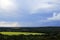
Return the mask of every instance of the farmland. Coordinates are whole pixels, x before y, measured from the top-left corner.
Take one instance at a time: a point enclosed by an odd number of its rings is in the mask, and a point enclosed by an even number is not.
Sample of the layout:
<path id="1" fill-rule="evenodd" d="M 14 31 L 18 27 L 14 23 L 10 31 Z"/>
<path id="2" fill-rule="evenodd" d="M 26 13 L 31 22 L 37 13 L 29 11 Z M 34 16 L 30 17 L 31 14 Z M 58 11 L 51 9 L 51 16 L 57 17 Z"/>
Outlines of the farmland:
<path id="1" fill-rule="evenodd" d="M 22 35 L 20 34 L 29 35 L 43 35 L 45 33 L 38 33 L 26 32 L 0 32 L 0 34 L 9 35 Z"/>
<path id="2" fill-rule="evenodd" d="M 26 28 L 28 27 L 24 28 L 25 27 L 21 28 L 22 27 L 18 28 L 17 29 L 15 28 L 0 28 L 0 40 L 60 40 L 60 27 L 46 27 L 34 28 Z"/>

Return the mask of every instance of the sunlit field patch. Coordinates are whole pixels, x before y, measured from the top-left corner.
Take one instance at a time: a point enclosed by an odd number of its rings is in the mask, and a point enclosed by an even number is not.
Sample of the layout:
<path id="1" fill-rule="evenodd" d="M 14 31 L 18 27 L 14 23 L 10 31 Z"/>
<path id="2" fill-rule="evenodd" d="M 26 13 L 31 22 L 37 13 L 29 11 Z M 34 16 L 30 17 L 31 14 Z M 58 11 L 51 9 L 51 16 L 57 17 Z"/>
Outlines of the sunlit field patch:
<path id="1" fill-rule="evenodd" d="M 0 32 L 0 34 L 9 35 L 22 35 L 20 34 L 27 35 L 43 35 L 45 33 L 37 33 L 25 32 Z"/>

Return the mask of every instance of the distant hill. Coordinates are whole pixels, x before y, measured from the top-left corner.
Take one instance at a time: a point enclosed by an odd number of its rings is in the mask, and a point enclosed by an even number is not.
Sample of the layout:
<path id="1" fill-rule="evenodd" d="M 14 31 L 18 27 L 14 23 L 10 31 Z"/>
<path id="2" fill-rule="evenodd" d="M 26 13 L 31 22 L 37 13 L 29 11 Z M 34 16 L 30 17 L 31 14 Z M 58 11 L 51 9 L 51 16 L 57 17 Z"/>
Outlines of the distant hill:
<path id="1" fill-rule="evenodd" d="M 2 31 L 7 32 L 11 31 L 10 32 L 12 31 L 13 32 L 60 32 L 60 27 L 0 27 L 0 32 L 4 32 Z"/>

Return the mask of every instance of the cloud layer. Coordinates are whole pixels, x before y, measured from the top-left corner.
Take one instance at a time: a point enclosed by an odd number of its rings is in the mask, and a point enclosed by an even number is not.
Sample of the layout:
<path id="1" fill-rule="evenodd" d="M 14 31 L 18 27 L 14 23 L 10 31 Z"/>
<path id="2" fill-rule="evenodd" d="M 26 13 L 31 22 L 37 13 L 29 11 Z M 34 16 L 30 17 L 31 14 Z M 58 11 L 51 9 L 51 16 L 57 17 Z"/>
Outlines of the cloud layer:
<path id="1" fill-rule="evenodd" d="M 13 0 L 0 0 L 0 9 L 4 11 L 8 11 L 7 12 L 9 11 L 16 10 L 16 6 L 17 6 L 14 2 Z"/>
<path id="2" fill-rule="evenodd" d="M 55 25 L 57 25 L 59 20 L 60 21 L 60 18 L 59 18 L 60 17 L 60 0 L 0 0 L 0 26 L 18 26 L 19 25 L 20 26 L 21 25 L 21 26 L 43 26 L 43 25 L 53 25 L 54 23 L 57 23 Z M 20 23 L 22 23 L 20 24 Z M 8 21 L 9 21 L 9 22 Z M 46 23 L 47 23 L 47 24 Z M 51 24 L 52 23 L 52 24 Z M 21 24 L 22 24 L 22 25 Z"/>
<path id="3" fill-rule="evenodd" d="M 50 20 L 60 20 L 60 13 L 53 13 L 53 16 L 47 19 Z"/>
<path id="4" fill-rule="evenodd" d="M 0 27 L 20 27 L 21 25 L 17 22 L 9 22 L 1 21 L 0 23 Z"/>

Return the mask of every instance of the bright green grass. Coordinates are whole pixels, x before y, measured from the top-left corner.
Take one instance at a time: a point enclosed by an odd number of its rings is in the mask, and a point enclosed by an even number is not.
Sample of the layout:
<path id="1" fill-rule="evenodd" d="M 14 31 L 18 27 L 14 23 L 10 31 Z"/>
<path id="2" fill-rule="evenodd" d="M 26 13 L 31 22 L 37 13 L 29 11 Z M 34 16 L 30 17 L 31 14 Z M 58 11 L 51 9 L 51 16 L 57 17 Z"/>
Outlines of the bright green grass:
<path id="1" fill-rule="evenodd" d="M 32 34 L 33 35 L 43 35 L 45 33 L 37 33 L 25 32 L 0 32 L 0 34 L 9 35 L 22 35 L 20 34 L 28 35 Z"/>

